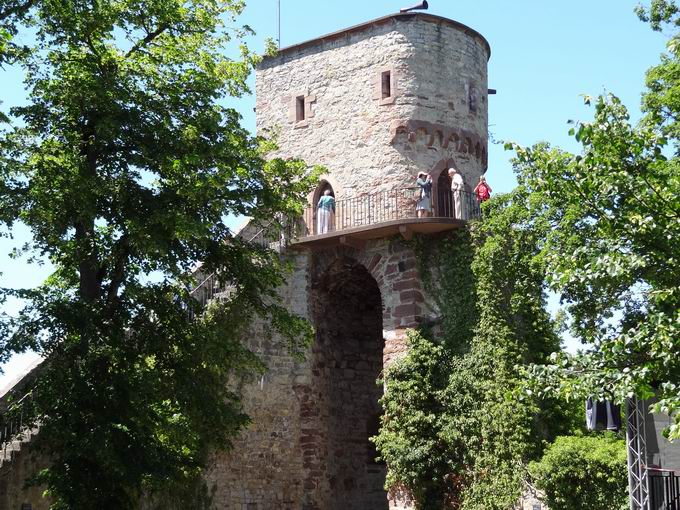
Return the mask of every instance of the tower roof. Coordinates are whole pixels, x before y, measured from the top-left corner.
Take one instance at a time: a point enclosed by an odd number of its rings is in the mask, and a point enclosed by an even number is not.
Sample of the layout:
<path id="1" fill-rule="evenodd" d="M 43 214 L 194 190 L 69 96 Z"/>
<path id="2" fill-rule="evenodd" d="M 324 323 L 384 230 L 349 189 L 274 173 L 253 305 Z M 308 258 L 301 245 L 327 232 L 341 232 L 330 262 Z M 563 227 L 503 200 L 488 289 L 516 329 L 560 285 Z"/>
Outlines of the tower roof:
<path id="1" fill-rule="evenodd" d="M 276 55 L 269 57 L 265 57 L 265 61 L 303 49 L 321 44 L 325 42 L 337 39 L 347 35 L 364 31 L 376 26 L 388 23 L 393 20 L 397 22 L 406 22 L 418 19 L 432 23 L 445 24 L 456 28 L 467 34 L 480 40 L 487 50 L 488 55 L 490 58 L 491 51 L 489 43 L 480 33 L 469 27 L 459 22 L 443 17 L 421 12 L 409 12 L 405 13 L 397 13 L 388 15 L 315 38 L 279 49 Z"/>

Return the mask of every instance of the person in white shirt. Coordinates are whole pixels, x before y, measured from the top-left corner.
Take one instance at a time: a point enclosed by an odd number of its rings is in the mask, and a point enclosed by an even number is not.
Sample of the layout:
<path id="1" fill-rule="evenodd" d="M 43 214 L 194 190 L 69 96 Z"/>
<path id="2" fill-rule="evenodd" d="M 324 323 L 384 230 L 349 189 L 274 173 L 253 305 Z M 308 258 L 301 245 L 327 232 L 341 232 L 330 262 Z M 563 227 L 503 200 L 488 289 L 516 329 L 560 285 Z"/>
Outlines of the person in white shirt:
<path id="1" fill-rule="evenodd" d="M 448 169 L 448 174 L 451 180 L 451 189 L 453 197 L 454 207 L 454 218 L 462 220 L 466 219 L 465 209 L 463 200 L 464 196 L 464 181 L 460 172 L 456 168 L 452 167 Z"/>

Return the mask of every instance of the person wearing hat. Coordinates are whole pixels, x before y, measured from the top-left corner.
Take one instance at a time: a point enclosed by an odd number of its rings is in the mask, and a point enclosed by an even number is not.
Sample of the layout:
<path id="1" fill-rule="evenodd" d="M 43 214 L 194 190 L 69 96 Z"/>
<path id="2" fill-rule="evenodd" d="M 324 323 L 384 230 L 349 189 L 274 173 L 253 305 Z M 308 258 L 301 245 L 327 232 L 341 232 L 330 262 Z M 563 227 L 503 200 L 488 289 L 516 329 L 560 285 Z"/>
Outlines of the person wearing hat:
<path id="1" fill-rule="evenodd" d="M 431 215 L 431 202 L 432 180 L 431 176 L 427 173 L 422 171 L 418 173 L 416 183 L 419 188 L 419 197 L 416 204 L 416 211 L 417 217 L 427 217 Z"/>
<path id="2" fill-rule="evenodd" d="M 451 180 L 451 189 L 453 197 L 454 207 L 454 218 L 462 220 L 466 219 L 463 201 L 464 182 L 461 174 L 454 166 L 448 169 L 448 174 Z"/>

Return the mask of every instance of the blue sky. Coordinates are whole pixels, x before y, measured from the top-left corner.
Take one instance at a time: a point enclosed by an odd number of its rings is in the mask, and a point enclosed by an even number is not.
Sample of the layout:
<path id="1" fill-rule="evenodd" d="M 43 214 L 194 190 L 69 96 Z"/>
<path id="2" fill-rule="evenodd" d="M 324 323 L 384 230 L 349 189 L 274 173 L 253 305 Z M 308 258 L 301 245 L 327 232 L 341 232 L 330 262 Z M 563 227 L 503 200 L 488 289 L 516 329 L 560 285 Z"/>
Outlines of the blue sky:
<path id="1" fill-rule="evenodd" d="M 579 150 L 567 133 L 569 119 L 588 120 L 593 113 L 583 103 L 581 94 L 597 95 L 607 91 L 618 95 L 630 109 L 633 118 L 637 118 L 645 71 L 657 62 L 664 49 L 666 36 L 650 31 L 648 26 L 638 20 L 633 11 L 638 2 L 629 0 L 611 0 L 555 2 L 534 0 L 480 0 L 476 2 L 459 2 L 451 0 L 431 0 L 429 12 L 459 21 L 478 31 L 489 40 L 492 51 L 489 67 L 489 87 L 497 89 L 499 93 L 489 99 L 489 120 L 491 136 L 496 140 L 511 140 L 527 146 L 544 139 L 569 150 Z M 281 44 L 286 46 L 392 13 L 415 2 L 408 0 L 337 0 L 318 2 L 307 0 L 281 0 Z M 6 255 L 14 244 L 27 238 L 25 229 L 17 229 L 14 243 L 0 237 L 0 287 L 33 286 L 40 283 L 49 272 L 49 267 L 29 266 L 25 260 L 11 261 Z M 258 34 L 248 40 L 252 50 L 262 51 L 265 37 L 277 38 L 277 0 L 249 0 L 241 22 L 250 25 Z M 490 144 L 487 178 L 495 192 L 508 191 L 516 184 L 509 163 L 510 154 L 497 144 Z M 0 70 L 0 109 L 5 110 L 26 100 L 18 69 Z M 254 130 L 254 97 L 227 101 L 241 112 L 245 127 Z M 10 364 L 6 374 L 0 378 L 0 388 L 31 356 L 25 357 Z M 6 308 L 16 310 L 16 304 Z"/>

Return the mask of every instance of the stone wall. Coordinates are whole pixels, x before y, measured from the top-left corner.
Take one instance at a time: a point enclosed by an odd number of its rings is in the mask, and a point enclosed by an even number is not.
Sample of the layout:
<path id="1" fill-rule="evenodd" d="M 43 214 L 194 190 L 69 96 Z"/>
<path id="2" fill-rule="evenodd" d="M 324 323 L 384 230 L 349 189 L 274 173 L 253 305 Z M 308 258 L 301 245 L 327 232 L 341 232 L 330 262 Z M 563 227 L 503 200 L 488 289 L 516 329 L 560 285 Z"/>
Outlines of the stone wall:
<path id="1" fill-rule="evenodd" d="M 281 157 L 301 157 L 310 164 L 323 164 L 330 171 L 326 178 L 332 183 L 338 200 L 376 190 L 386 190 L 413 185 L 418 171 L 441 171 L 454 162 L 462 171 L 468 185 L 475 186 L 478 176 L 486 170 L 487 138 L 487 63 L 489 52 L 487 43 L 479 34 L 452 21 L 425 14 L 396 15 L 339 35 L 285 50 L 279 56 L 265 59 L 257 71 L 257 125 L 259 134 L 274 132 L 278 137 Z M 393 83 L 391 100 L 380 99 L 381 74 L 388 70 Z M 304 121 L 296 121 L 296 100 L 304 97 L 306 116 Z"/>
<path id="2" fill-rule="evenodd" d="M 0 467 L 0 510 L 48 510 L 50 501 L 42 496 L 45 487 L 34 486 L 28 487 L 25 480 L 48 465 L 46 458 L 38 452 L 30 442 L 26 442 L 21 445 L 21 449 L 15 452 L 10 460 L 2 463 Z"/>
<path id="3" fill-rule="evenodd" d="M 241 510 L 261 510 L 273 508 L 284 510 L 300 509 L 304 493 L 303 462 L 301 451 L 301 419 L 302 405 L 299 387 L 310 384 L 310 370 L 307 362 L 299 363 L 289 353 L 280 338 L 274 337 L 269 339 L 262 329 L 267 325 L 260 323 L 253 326 L 250 347 L 261 356 L 269 371 L 262 377 L 243 384 L 239 389 L 243 399 L 245 409 L 252 419 L 252 424 L 236 439 L 232 452 L 218 452 L 213 455 L 206 478 L 213 492 L 215 508 Z M 304 254 L 290 256 L 294 269 L 286 286 L 280 290 L 282 297 L 289 305 L 290 310 L 304 317 L 309 317 L 307 297 L 309 256 Z"/>
<path id="4" fill-rule="evenodd" d="M 377 382 L 384 368 L 405 352 L 405 331 L 437 313 L 427 303 L 433 301 L 423 292 L 414 249 L 398 238 L 370 241 L 361 249 L 342 247 L 293 256 L 295 270 L 281 294 L 294 311 L 309 319 L 316 327 L 316 337 L 303 362 L 295 362 L 277 342 L 262 341 L 263 335 L 256 338 L 253 348 L 261 354 L 270 369 L 263 379 L 249 382 L 241 388 L 246 411 L 254 421 L 236 442 L 233 451 L 215 454 L 207 479 L 213 490 L 216 508 L 240 510 L 296 509 L 313 510 L 373 510 L 409 507 L 407 502 L 400 506 L 383 489 L 387 467 L 376 460 L 376 452 L 369 438 L 377 433 L 381 411 L 378 401 L 383 389 Z"/>

